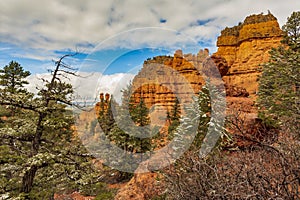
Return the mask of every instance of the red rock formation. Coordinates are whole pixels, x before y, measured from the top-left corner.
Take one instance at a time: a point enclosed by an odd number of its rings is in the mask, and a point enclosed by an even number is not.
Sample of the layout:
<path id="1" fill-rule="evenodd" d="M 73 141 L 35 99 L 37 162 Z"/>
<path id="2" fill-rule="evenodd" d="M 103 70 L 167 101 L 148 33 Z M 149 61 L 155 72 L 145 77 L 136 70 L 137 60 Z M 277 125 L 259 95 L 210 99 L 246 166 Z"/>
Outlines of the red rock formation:
<path id="1" fill-rule="evenodd" d="M 226 94 L 229 97 L 248 97 L 249 95 L 249 93 L 246 89 L 242 87 L 236 86 L 225 84 Z"/>
<path id="2" fill-rule="evenodd" d="M 221 56 L 217 55 L 216 56 L 215 54 L 211 56 L 211 60 L 212 59 L 219 70 L 220 74 L 222 77 L 226 75 L 228 72 L 230 67 L 229 67 L 227 62 L 225 58 Z"/>
<path id="3" fill-rule="evenodd" d="M 100 97 L 100 102 L 97 102 L 94 109 L 95 109 L 95 113 L 98 115 L 100 111 L 104 111 L 103 112 L 107 111 L 108 104 L 110 99 L 110 94 L 106 93 L 104 97 L 104 93 L 100 93 L 99 99 Z"/>
<path id="4" fill-rule="evenodd" d="M 150 107 L 153 105 L 160 106 L 170 109 L 174 102 L 176 97 L 180 99 L 182 103 L 185 102 L 194 94 L 198 93 L 204 83 L 204 80 L 201 73 L 211 69 L 205 69 L 202 64 L 205 59 L 210 55 L 207 49 L 205 50 L 200 50 L 197 55 L 187 54 L 183 54 L 181 50 L 177 50 L 174 54 L 174 57 L 168 56 L 158 56 L 144 62 L 143 67 L 133 81 L 133 96 L 137 103 L 142 95 L 147 106 Z M 223 77 L 229 70 L 226 60 L 221 56 L 215 55 L 210 58 L 212 58 L 219 70 L 219 72 L 212 71 L 212 73 L 220 73 Z"/>
<path id="5" fill-rule="evenodd" d="M 258 87 L 258 78 L 261 73 L 259 68 L 261 64 L 267 62 L 269 58 L 269 52 L 272 48 L 281 45 L 282 33 L 276 18 L 271 14 L 264 15 L 260 14 L 258 15 L 247 16 L 243 23 L 241 23 L 237 26 L 230 28 L 225 28 L 221 33 L 217 41 L 218 51 L 214 54 L 225 58 L 230 68 L 228 73 L 223 78 L 227 85 L 232 86 L 244 87 L 250 94 L 256 94 Z"/>

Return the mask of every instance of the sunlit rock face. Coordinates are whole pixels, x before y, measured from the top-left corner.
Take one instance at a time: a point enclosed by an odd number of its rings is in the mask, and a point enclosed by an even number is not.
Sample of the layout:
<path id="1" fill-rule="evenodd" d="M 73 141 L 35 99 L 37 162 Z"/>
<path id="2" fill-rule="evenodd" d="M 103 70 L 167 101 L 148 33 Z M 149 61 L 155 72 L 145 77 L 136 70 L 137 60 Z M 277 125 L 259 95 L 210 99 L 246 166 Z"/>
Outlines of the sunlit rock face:
<path id="1" fill-rule="evenodd" d="M 135 77 L 133 81 L 133 93 L 132 95 L 135 103 L 138 103 L 141 96 L 149 108 L 154 105 L 170 111 L 170 110 L 174 104 L 176 98 L 180 99 L 180 103 L 186 103 L 190 100 L 192 95 L 197 94 L 205 83 L 203 76 L 203 74 L 209 75 L 209 72 L 217 73 L 219 77 L 224 76 L 229 70 L 227 62 L 222 56 L 215 55 L 210 57 L 208 49 L 200 50 L 196 55 L 192 54 L 185 54 L 180 50 L 176 51 L 173 56 L 158 56 L 145 61 L 141 70 Z M 203 65 L 206 59 L 212 59 L 212 63 L 214 63 L 215 70 L 210 71 L 208 66 Z"/>
<path id="2" fill-rule="evenodd" d="M 225 28 L 221 33 L 217 41 L 218 51 L 214 54 L 225 58 L 230 68 L 227 74 L 223 78 L 227 85 L 238 86 L 246 89 L 251 94 L 256 94 L 258 87 L 258 78 L 261 73 L 259 69 L 261 64 L 268 61 L 269 57 L 269 52 L 273 47 L 277 47 L 281 44 L 282 36 L 282 31 L 280 28 L 276 18 L 270 13 L 266 15 L 261 14 L 257 15 L 251 15 L 246 18 L 243 23 L 240 24 L 231 28 Z"/>

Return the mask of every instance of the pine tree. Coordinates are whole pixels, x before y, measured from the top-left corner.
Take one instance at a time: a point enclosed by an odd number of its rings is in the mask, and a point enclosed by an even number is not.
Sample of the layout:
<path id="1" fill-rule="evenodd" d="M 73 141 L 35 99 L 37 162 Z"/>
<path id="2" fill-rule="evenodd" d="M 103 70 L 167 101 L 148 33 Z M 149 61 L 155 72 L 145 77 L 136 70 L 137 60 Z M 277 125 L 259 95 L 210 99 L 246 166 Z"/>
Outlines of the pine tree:
<path id="1" fill-rule="evenodd" d="M 0 69 L 0 87 L 2 87 L 0 90 L 2 97 L 7 99 L 11 99 L 11 104 L 13 104 L 14 98 L 18 98 L 20 96 L 24 97 L 22 98 L 24 99 L 28 99 L 32 97 L 30 95 L 23 87 L 29 83 L 25 80 L 30 74 L 29 70 L 25 72 L 23 68 L 18 62 L 12 61 L 2 69 Z M 14 115 L 15 111 L 17 108 L 15 106 L 7 105 L 8 110 L 11 111 L 6 115 L 8 116 L 10 115 Z"/>
<path id="2" fill-rule="evenodd" d="M 92 158 L 83 147 L 79 139 L 74 134 L 74 121 L 72 111 L 66 107 L 71 104 L 72 86 L 62 81 L 60 74 L 67 72 L 73 75 L 72 68 L 64 63 L 62 60 L 70 55 L 66 55 L 56 62 L 55 68 L 52 72 L 52 76 L 51 80 L 45 80 L 44 86 L 37 95 L 30 94 L 22 85 L 24 83 L 20 77 L 19 84 L 12 84 L 8 74 L 22 74 L 21 78 L 29 74 L 24 72 L 20 68 L 16 67 L 16 73 L 12 70 L 0 77 L 1 83 L 7 83 L 1 91 L 0 105 L 5 106 L 12 106 L 18 108 L 14 116 L 7 118 L 0 129 L 1 146 L 0 149 L 0 171 L 1 175 L 0 182 L 0 193 L 5 194 L 10 198 L 29 199 L 52 199 L 55 192 L 62 192 L 66 190 L 78 190 L 99 181 L 94 177 L 95 173 L 90 162 Z M 16 85 L 19 87 L 10 87 Z"/>
<path id="3" fill-rule="evenodd" d="M 138 136 L 135 140 L 136 144 L 136 152 L 141 153 L 146 152 L 152 150 L 151 147 L 151 138 L 149 138 L 150 136 L 150 127 L 146 126 L 150 124 L 149 113 L 149 109 L 147 108 L 143 98 L 141 96 L 139 102 L 136 106 L 132 107 L 134 108 L 130 111 L 132 118 L 132 119 L 136 126 L 141 127 L 141 129 L 135 129 L 132 131 L 137 131 L 139 132 L 134 135 L 141 136 L 144 138 L 138 138 Z"/>
<path id="4" fill-rule="evenodd" d="M 207 83 L 207 84 L 203 86 L 201 90 L 200 90 L 197 98 L 197 102 L 199 106 L 198 116 L 199 118 L 198 132 L 195 138 L 194 143 L 195 147 L 198 148 L 200 147 L 206 134 L 208 130 L 209 123 L 211 119 L 211 107 L 212 101 L 211 103 L 211 98 L 209 90 L 210 85 L 207 85 L 210 83 Z"/>
<path id="5" fill-rule="evenodd" d="M 300 12 L 293 12 L 283 27 L 284 34 L 284 38 L 282 42 L 284 46 L 279 47 L 270 51 L 270 57 L 269 62 L 263 65 L 263 72 L 259 82 L 258 105 L 261 110 L 260 116 L 268 122 L 274 125 L 291 124 L 290 128 L 294 127 L 297 131 L 299 128 L 300 112 L 300 59 Z"/>
<path id="6" fill-rule="evenodd" d="M 284 38 L 282 42 L 287 45 L 293 50 L 295 51 L 299 51 L 300 45 L 300 13 L 299 11 L 297 12 L 293 12 L 289 18 L 288 16 L 287 23 L 282 27 L 284 34 Z"/>
<path id="7" fill-rule="evenodd" d="M 168 138 L 171 140 L 173 138 L 173 134 L 176 129 L 179 125 L 180 124 L 180 120 L 181 114 L 179 101 L 177 97 L 175 98 L 175 102 L 171 110 L 171 113 L 168 112 L 167 114 L 167 118 L 170 122 L 170 124 L 168 128 Z"/>
<path id="8" fill-rule="evenodd" d="M 131 113 L 132 119 L 136 124 L 137 126 L 141 126 L 142 127 L 148 125 L 150 122 L 149 116 L 149 112 L 148 108 L 147 108 L 143 98 L 141 97 L 138 104 L 132 109 L 130 113 Z"/>
<path id="9" fill-rule="evenodd" d="M 103 102 L 105 101 L 100 102 L 100 109 L 98 117 L 98 121 L 100 126 L 102 130 L 105 134 L 109 134 L 110 133 L 115 123 L 114 117 L 113 114 L 113 109 L 115 109 L 117 104 L 114 99 L 112 95 L 108 102 Z M 107 104 L 107 106 L 104 105 Z"/>
<path id="10" fill-rule="evenodd" d="M 112 141 L 125 151 L 132 152 L 132 153 L 137 152 L 137 153 L 146 152 L 151 150 L 151 139 L 147 137 L 150 135 L 150 129 L 146 126 L 150 124 L 149 114 L 149 110 L 146 106 L 143 99 L 141 98 L 138 104 L 134 105 L 131 95 L 132 84 L 128 84 L 126 88 L 122 90 L 123 95 L 122 98 L 122 102 L 121 106 L 117 108 L 111 106 L 117 104 L 110 104 L 107 111 L 104 113 L 100 113 L 99 119 L 99 123 L 104 127 L 110 127 L 105 133 L 111 141 Z M 117 109 L 115 119 L 112 113 L 112 109 Z M 138 137 L 142 135 L 142 138 Z"/>
<path id="11" fill-rule="evenodd" d="M 199 92 L 198 96 L 195 96 L 192 103 L 185 105 L 184 110 L 184 114 L 180 120 L 180 124 L 174 133 L 174 140 L 176 141 L 176 145 L 172 148 L 176 151 L 182 151 L 187 145 L 191 151 L 199 151 L 204 156 L 212 150 L 215 146 L 219 147 L 224 135 L 225 131 L 223 125 L 224 125 L 225 109 L 226 105 L 225 100 L 225 94 L 219 90 L 216 86 L 212 85 L 208 79 L 206 83 Z"/>
<path id="12" fill-rule="evenodd" d="M 149 114 L 149 110 L 146 106 L 143 99 L 140 99 L 139 103 L 133 104 L 134 100 L 131 95 L 132 86 L 130 83 L 126 88 L 122 90 L 122 104 L 119 106 L 113 103 L 108 107 L 109 109 L 106 115 L 100 112 L 99 123 L 104 127 L 110 127 L 108 132 L 104 132 L 106 136 L 110 141 L 114 145 L 118 147 L 123 150 L 123 155 L 108 154 L 104 155 L 108 165 L 115 167 L 113 168 L 122 169 L 128 172 L 133 172 L 137 168 L 139 163 L 147 158 L 147 156 L 142 156 L 142 154 L 148 155 L 152 150 L 153 146 L 151 142 L 150 134 L 151 130 L 148 126 L 150 123 Z M 130 174 L 121 172 L 126 179 Z M 114 117 L 112 114 L 112 110 L 114 110 Z"/>
<path id="13" fill-rule="evenodd" d="M 0 69 L 0 86 L 4 87 L 1 91 L 1 95 L 11 95 L 22 92 L 25 92 L 24 85 L 28 84 L 28 82 L 23 79 L 27 78 L 30 74 L 31 73 L 28 71 L 24 71 L 23 67 L 18 63 L 14 61 L 12 61 L 2 69 Z"/>

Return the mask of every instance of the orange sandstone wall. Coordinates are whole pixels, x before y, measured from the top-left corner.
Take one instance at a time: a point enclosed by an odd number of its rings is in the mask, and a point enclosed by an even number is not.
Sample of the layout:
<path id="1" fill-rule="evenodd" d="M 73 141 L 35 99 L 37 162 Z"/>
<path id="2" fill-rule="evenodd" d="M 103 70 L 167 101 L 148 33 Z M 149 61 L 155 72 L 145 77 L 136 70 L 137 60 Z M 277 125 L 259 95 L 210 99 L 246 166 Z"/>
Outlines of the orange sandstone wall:
<path id="1" fill-rule="evenodd" d="M 274 47 L 278 47 L 282 38 L 282 32 L 276 18 L 270 13 L 266 15 L 261 14 L 248 16 L 244 21 L 237 26 L 230 28 L 225 28 L 221 33 L 217 41 L 218 50 L 215 54 L 225 58 L 230 68 L 228 73 L 223 78 L 227 85 L 236 86 L 245 88 L 250 94 L 255 94 L 258 89 L 258 80 L 260 73 L 260 65 L 268 61 L 269 55 L 269 51 Z"/>
<path id="2" fill-rule="evenodd" d="M 184 55 L 181 50 L 177 50 L 173 56 L 158 56 L 144 62 L 143 67 L 139 73 L 135 77 L 133 81 L 133 98 L 136 102 L 139 102 L 141 96 L 142 96 L 147 106 L 150 107 L 155 104 L 157 106 L 162 106 L 170 110 L 175 101 L 176 96 L 182 98 L 180 99 L 184 102 L 186 98 L 187 100 L 189 95 L 196 93 L 201 89 L 201 86 L 205 83 L 199 72 L 194 66 L 195 62 L 205 58 L 209 55 L 208 50 L 201 50 L 198 55 L 194 55 L 190 54 Z"/>

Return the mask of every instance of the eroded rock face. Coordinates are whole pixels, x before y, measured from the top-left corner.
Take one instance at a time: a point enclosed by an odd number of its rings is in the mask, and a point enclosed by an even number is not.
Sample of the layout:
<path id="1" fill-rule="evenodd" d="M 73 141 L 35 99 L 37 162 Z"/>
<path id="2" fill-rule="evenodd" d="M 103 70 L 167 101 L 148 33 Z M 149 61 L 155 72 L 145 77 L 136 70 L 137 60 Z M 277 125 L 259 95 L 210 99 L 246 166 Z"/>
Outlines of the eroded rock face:
<path id="1" fill-rule="evenodd" d="M 133 99 L 138 103 L 142 95 L 144 101 L 149 108 L 153 105 L 160 106 L 170 109 L 174 102 L 176 97 L 181 99 L 182 102 L 186 102 L 189 96 L 198 92 L 204 83 L 204 81 L 196 67 L 199 63 L 201 64 L 202 60 L 209 55 L 208 50 L 201 51 L 196 55 L 188 54 L 184 56 L 181 50 L 177 50 L 174 54 L 174 56 L 158 56 L 144 62 L 143 67 L 133 81 Z"/>
<path id="2" fill-rule="evenodd" d="M 225 58 L 218 55 L 213 55 L 211 58 L 211 63 L 218 67 L 211 70 L 209 65 L 203 65 L 209 58 L 209 53 L 207 49 L 198 51 L 197 55 L 189 54 L 183 54 L 182 50 L 177 50 L 174 54 L 174 56 L 158 56 L 144 62 L 143 67 L 133 81 L 133 99 L 138 103 L 141 96 L 149 108 L 153 105 L 160 106 L 170 110 L 175 101 L 175 97 L 179 98 L 181 103 L 187 103 L 192 95 L 197 94 L 205 82 L 203 76 L 205 74 L 211 77 L 218 77 L 226 75 L 229 69 L 229 67 Z"/>
<path id="3" fill-rule="evenodd" d="M 218 69 L 221 76 L 221 77 L 225 76 L 228 72 L 230 67 L 229 67 L 227 62 L 225 58 L 219 55 L 215 55 L 215 54 L 211 56 L 211 58 L 214 62 Z"/>
<path id="4" fill-rule="evenodd" d="M 258 78 L 261 73 L 259 68 L 261 64 L 267 62 L 269 58 L 269 52 L 273 47 L 277 47 L 281 44 L 282 36 L 282 31 L 280 28 L 276 18 L 270 13 L 266 15 L 261 14 L 248 16 L 244 21 L 237 26 L 230 28 L 225 28 L 221 33 L 217 41 L 218 50 L 215 55 L 224 57 L 226 60 L 230 68 L 227 74 L 223 78 L 226 84 L 245 88 L 250 94 L 256 94 L 258 87 Z"/>
<path id="5" fill-rule="evenodd" d="M 230 85 L 225 84 L 226 94 L 226 96 L 231 97 L 248 97 L 249 95 L 249 93 L 245 88 L 236 86 Z"/>

